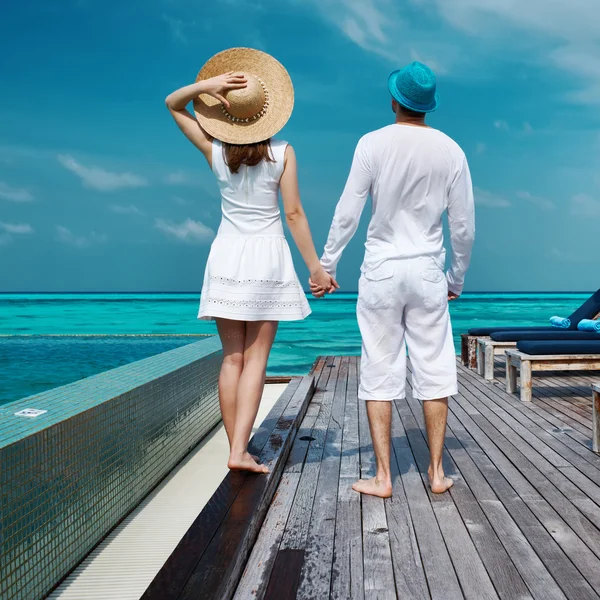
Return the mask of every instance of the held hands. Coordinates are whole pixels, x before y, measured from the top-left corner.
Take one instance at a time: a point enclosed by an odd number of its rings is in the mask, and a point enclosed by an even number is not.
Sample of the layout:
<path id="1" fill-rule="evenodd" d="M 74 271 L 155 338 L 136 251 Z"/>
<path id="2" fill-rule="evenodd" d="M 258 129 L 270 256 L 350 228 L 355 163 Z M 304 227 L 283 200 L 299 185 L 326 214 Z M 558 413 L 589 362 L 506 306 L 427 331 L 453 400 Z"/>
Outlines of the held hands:
<path id="1" fill-rule="evenodd" d="M 452 301 L 458 299 L 460 296 L 450 291 L 448 293 L 448 301 Z"/>
<path id="2" fill-rule="evenodd" d="M 242 89 L 247 87 L 247 79 L 245 75 L 240 73 L 230 72 L 202 81 L 204 94 L 206 93 L 223 103 L 226 108 L 231 107 L 225 96 L 227 92 L 236 89 Z"/>
<path id="3" fill-rule="evenodd" d="M 318 269 L 311 273 L 309 280 L 310 290 L 314 297 L 321 298 L 327 293 L 331 294 L 337 289 L 339 289 L 339 283 L 321 267 L 318 268 Z"/>

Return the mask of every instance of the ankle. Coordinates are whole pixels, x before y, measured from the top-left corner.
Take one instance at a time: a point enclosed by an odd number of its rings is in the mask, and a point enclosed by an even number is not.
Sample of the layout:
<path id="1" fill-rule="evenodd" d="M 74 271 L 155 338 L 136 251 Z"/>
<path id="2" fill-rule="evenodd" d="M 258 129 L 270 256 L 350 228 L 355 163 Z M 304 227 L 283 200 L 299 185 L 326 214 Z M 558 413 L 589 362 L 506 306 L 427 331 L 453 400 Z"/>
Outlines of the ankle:
<path id="1" fill-rule="evenodd" d="M 375 479 L 376 479 L 376 482 L 386 484 L 391 484 L 391 474 L 388 472 L 377 472 Z"/>

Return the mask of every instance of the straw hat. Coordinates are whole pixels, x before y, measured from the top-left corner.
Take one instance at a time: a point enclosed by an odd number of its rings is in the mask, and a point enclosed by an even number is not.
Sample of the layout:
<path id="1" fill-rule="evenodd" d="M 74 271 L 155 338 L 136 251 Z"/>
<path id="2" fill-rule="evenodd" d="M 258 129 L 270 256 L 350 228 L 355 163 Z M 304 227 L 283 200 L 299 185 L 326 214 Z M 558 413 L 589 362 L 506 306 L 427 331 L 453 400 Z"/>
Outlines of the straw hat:
<path id="1" fill-rule="evenodd" d="M 247 88 L 231 90 L 225 95 L 231 107 L 227 110 L 223 104 L 208 94 L 202 94 L 194 100 L 194 108 L 197 119 L 204 130 L 213 137 L 224 142 L 234 144 L 249 144 L 267 140 L 279 132 L 290 118 L 294 103 L 294 89 L 288 72 L 275 58 L 261 51 L 248 48 L 233 48 L 216 54 L 204 65 L 197 76 L 196 81 L 207 79 L 232 71 L 244 73 L 248 81 Z"/>

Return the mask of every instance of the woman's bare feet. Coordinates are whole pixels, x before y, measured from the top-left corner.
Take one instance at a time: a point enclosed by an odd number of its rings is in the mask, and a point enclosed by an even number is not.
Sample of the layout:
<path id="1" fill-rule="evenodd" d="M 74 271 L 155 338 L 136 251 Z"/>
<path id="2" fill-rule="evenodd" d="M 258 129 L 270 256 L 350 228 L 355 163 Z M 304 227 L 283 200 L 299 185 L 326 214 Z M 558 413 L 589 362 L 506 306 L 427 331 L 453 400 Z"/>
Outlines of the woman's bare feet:
<path id="1" fill-rule="evenodd" d="M 443 471 L 441 471 L 436 475 L 434 477 L 433 471 L 431 465 L 428 470 L 428 474 L 431 491 L 436 494 L 440 494 L 444 493 L 453 486 L 453 480 L 449 478 L 445 477 Z"/>
<path id="2" fill-rule="evenodd" d="M 352 489 L 357 492 L 382 498 L 388 498 L 392 496 L 392 485 L 391 481 L 381 480 L 375 477 L 368 480 L 360 480 L 353 484 Z"/>
<path id="3" fill-rule="evenodd" d="M 230 455 L 228 463 L 228 469 L 236 471 L 246 471 L 256 473 L 270 473 L 266 465 L 258 464 L 254 457 L 247 452 L 246 452 L 239 456 Z"/>

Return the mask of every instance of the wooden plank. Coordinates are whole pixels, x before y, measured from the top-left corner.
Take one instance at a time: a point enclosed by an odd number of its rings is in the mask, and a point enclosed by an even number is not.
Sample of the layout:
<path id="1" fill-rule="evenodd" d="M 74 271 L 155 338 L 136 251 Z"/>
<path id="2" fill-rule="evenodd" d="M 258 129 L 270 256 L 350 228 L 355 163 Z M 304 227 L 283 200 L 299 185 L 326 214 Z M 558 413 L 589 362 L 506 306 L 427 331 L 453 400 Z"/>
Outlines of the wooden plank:
<path id="1" fill-rule="evenodd" d="M 471 369 L 475 369 L 477 365 L 477 337 L 473 336 L 469 336 L 467 341 L 468 349 L 468 364 Z"/>
<path id="2" fill-rule="evenodd" d="M 229 599 L 234 593 L 275 491 L 296 434 L 314 391 L 314 377 L 304 377 L 296 392 L 280 418 L 267 443 L 261 457 L 270 470 L 269 474 L 251 477 L 247 477 L 234 504 L 220 524 L 215 535 L 187 581 L 179 596 L 183 600 L 194 600 L 200 597 Z"/>
<path id="3" fill-rule="evenodd" d="M 255 598 L 260 599 L 264 598 L 271 573 L 277 554 L 279 546 L 295 494 L 300 477 L 300 472 L 289 472 L 283 474 L 275 495 L 254 546 L 234 595 L 234 600 L 244 600 L 248 598 Z"/>
<path id="4" fill-rule="evenodd" d="M 464 366 L 468 366 L 468 340 L 469 336 L 466 332 L 461 335 L 461 361 Z"/>
<path id="5" fill-rule="evenodd" d="M 296 597 L 300 579 L 302 567 L 304 563 L 304 550 L 285 549 L 278 552 L 276 560 L 265 596 L 265 600 L 290 600 Z"/>
<path id="6" fill-rule="evenodd" d="M 320 410 L 310 437 L 312 437 L 306 459 L 303 466 L 299 485 L 281 544 L 281 549 L 305 550 L 306 542 L 322 459 L 336 385 L 339 372 L 340 358 L 329 358 L 327 364 L 332 366 L 326 368 L 330 375 L 323 389 L 318 389 L 313 400 L 314 405 L 320 403 Z"/>
<path id="7" fill-rule="evenodd" d="M 390 545 L 389 528 L 383 499 L 372 496 L 362 495 L 362 534 L 364 574 L 364 589 L 366 598 L 377 598 L 394 600 L 396 595 L 393 566 Z M 366 402 L 359 401 L 358 411 L 359 417 L 359 427 L 361 478 L 366 479 L 376 476 L 376 463 L 369 426 L 366 406 Z"/>
<path id="8" fill-rule="evenodd" d="M 466 453 L 457 440 L 451 430 L 448 430 L 446 447 L 444 459 L 445 464 L 450 466 L 447 473 L 455 482 L 449 493 L 464 522 L 497 593 L 500 598 L 520 599 L 531 597 L 526 585 L 512 561 L 509 554 L 494 531 L 493 527 L 483 510 L 466 483 L 450 449 L 454 448 L 464 462 Z M 421 430 L 423 440 L 420 444 L 420 453 L 424 462 L 421 468 L 422 473 L 429 459 L 425 446 L 426 432 L 421 403 L 413 398 L 408 398 L 408 404 Z M 512 538 L 507 545 L 512 553 L 515 542 Z M 513 535 L 518 529 L 513 521 L 512 526 Z M 472 466 L 472 461 L 467 461 L 468 465 Z M 530 552 L 534 551 L 529 547 Z"/>
<path id="9" fill-rule="evenodd" d="M 424 484 L 427 488 L 430 501 L 465 598 L 476 600 L 498 598 L 494 586 L 450 493 L 435 495 L 429 489 L 427 472 L 430 459 L 429 451 L 423 430 L 425 426 L 422 414 L 422 404 L 413 398 L 409 391 L 407 399 L 397 403 L 398 410 L 402 419 L 409 442 Z M 460 477 L 446 453 L 444 457 L 444 469 L 446 474 L 456 480 Z M 418 413 L 420 424 L 416 418 Z"/>
<path id="10" fill-rule="evenodd" d="M 522 424 L 529 429 L 547 445 L 580 470 L 594 482 L 600 484 L 599 474 L 600 464 L 600 457 L 581 445 L 572 442 L 571 437 L 575 435 L 573 431 L 565 431 L 560 420 L 554 418 L 534 403 L 526 405 L 518 401 L 513 401 L 510 396 L 502 395 L 497 388 L 482 385 L 468 371 L 463 371 L 465 381 L 469 382 L 477 389 L 477 393 L 488 397 L 500 405 L 510 403 L 512 416 Z M 534 416 L 539 418 L 532 420 Z"/>
<path id="11" fill-rule="evenodd" d="M 591 512 L 590 517 L 594 518 L 594 513 L 598 513 L 600 509 L 594 504 L 590 505 L 585 495 L 543 456 L 544 448 L 540 441 L 535 438 L 530 441 L 537 442 L 538 452 L 521 438 L 518 433 L 528 434 L 527 430 L 523 430 L 516 425 L 517 432 L 508 427 L 499 417 L 485 407 L 481 407 L 481 417 L 472 417 L 475 421 L 518 470 L 527 481 L 562 518 L 567 524 L 598 558 L 600 555 L 600 532 L 585 518 L 587 512 Z M 456 400 L 462 405 L 463 397 Z M 510 416 L 506 415 L 506 419 L 510 421 Z"/>
<path id="12" fill-rule="evenodd" d="M 341 454 L 343 414 L 346 397 L 346 390 L 348 374 L 348 358 L 343 356 L 337 379 L 329 423 L 325 443 L 308 531 L 304 561 L 297 595 L 298 599 L 325 598 L 330 594 L 337 501 Z"/>
<path id="13" fill-rule="evenodd" d="M 402 480 L 397 456 L 401 455 L 400 460 L 404 463 L 413 459 L 397 410 L 393 406 L 392 417 L 392 445 L 391 468 L 393 487 L 393 496 L 385 501 L 385 506 L 389 528 L 390 546 L 397 594 L 399 598 L 428 598 L 429 594 L 425 574 L 413 523 Z"/>
<path id="14" fill-rule="evenodd" d="M 265 597 L 270 578 L 276 559 L 281 541 L 301 476 L 301 470 L 312 438 L 311 434 L 321 405 L 311 401 L 295 440 L 277 490 L 239 583 L 234 598 L 240 600 L 250 597 L 259 600 Z M 325 361 L 321 359 L 312 373 L 316 378 L 316 390 L 322 390 L 329 378 L 332 369 L 324 368 Z M 312 400 L 318 400 L 323 391 L 316 391 Z"/>
<path id="15" fill-rule="evenodd" d="M 494 477 L 494 490 L 521 529 L 527 532 L 527 538 L 564 592 L 568 598 L 593 598 L 597 597 L 587 580 L 588 575 L 593 581 L 598 575 L 593 573 L 593 564 L 597 559 L 591 559 L 590 552 L 560 517 L 535 490 L 499 450 L 492 441 L 460 406 L 453 402 L 449 422 L 453 428 L 458 418 L 487 457 L 484 461 L 480 455 L 472 454 L 473 459 L 480 464 L 489 481 L 490 460 L 501 471 L 502 477 Z M 585 572 L 586 578 L 580 573 L 578 567 Z"/>
<path id="16" fill-rule="evenodd" d="M 593 399 L 592 403 L 593 407 L 593 448 L 594 452 L 600 452 L 600 385 L 593 385 Z"/>
<path id="17" fill-rule="evenodd" d="M 499 498 L 495 491 L 497 484 L 505 485 L 504 479 L 457 418 L 450 412 L 447 436 L 447 448 L 463 478 L 505 549 L 533 597 L 540 600 L 558 600 L 566 598 L 550 572 L 551 565 L 545 566 L 528 539 L 530 533 L 535 531 L 528 527 L 522 531 L 517 523 Z M 502 588 L 498 588 L 503 598 L 506 593 Z M 460 491 L 462 487 L 458 481 L 456 485 Z M 527 532 L 527 538 L 523 531 Z"/>
<path id="18" fill-rule="evenodd" d="M 398 411 L 393 410 L 393 424 L 396 432 L 393 437 L 393 442 L 397 464 L 400 473 L 407 502 L 411 517 L 430 594 L 434 600 L 463 599 L 463 595 L 451 560 L 447 550 L 427 492 L 413 455 L 408 444 L 405 430 Z M 401 552 L 396 548 L 397 553 Z"/>
<path id="19" fill-rule="evenodd" d="M 243 473 L 229 472 L 204 508 L 197 517 L 142 596 L 143 600 L 166 600 L 177 598 L 201 557 L 205 552 L 217 529 L 237 497 L 248 475 Z M 295 378 L 287 387 L 252 438 L 249 447 L 254 454 L 261 453 L 280 418 L 291 401 L 300 384 L 301 378 Z"/>
<path id="20" fill-rule="evenodd" d="M 338 492 L 331 588 L 330 598 L 336 600 L 365 599 L 364 586 L 361 511 L 361 496 L 354 492 L 351 486 L 359 478 L 360 462 L 359 457 L 358 387 L 357 357 L 350 357 L 349 363 L 342 443 L 342 451 Z"/>

